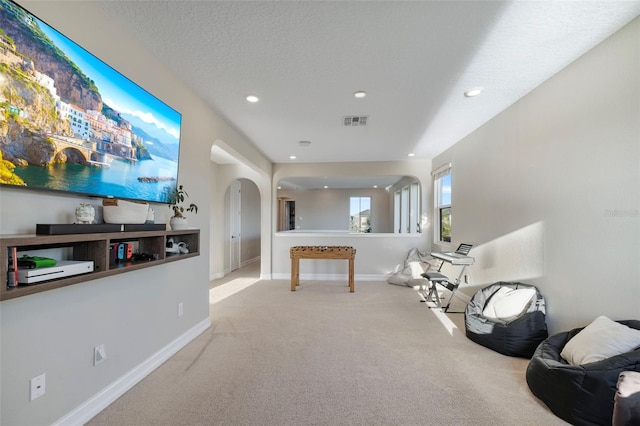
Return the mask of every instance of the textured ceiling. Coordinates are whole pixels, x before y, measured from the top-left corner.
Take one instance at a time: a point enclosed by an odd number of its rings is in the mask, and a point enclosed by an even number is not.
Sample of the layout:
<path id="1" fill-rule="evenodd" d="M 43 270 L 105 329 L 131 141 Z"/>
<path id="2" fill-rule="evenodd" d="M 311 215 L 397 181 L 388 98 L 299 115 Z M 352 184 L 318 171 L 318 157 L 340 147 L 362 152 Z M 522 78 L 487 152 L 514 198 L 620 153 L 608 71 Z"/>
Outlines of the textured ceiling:
<path id="1" fill-rule="evenodd" d="M 487 1 L 338 1 L 259 1 L 132 1 L 103 0 L 100 5 L 133 34 L 141 43 L 275 163 L 406 160 L 409 152 L 417 158 L 431 158 L 454 144 L 640 14 L 640 1 L 525 1 L 509 2 Z M 368 125 L 360 127 L 343 127 L 342 118 L 347 115 L 368 115 Z M 464 98 L 463 92 L 479 85 L 486 89 L 480 97 Z M 262 99 L 256 104 L 247 103 L 244 97 L 254 93 Z M 355 99 L 352 94 L 361 89 L 369 94 L 363 99 Z M 309 147 L 298 146 L 301 140 L 312 141 Z"/>

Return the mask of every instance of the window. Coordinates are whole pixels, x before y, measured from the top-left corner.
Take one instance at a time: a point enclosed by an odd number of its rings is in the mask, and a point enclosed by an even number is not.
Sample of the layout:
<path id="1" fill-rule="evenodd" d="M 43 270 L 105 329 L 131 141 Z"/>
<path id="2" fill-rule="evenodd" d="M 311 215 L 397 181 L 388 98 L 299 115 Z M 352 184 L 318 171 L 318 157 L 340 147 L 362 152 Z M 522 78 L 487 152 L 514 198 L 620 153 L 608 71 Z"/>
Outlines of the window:
<path id="1" fill-rule="evenodd" d="M 420 233 L 420 187 L 418 182 L 412 182 L 402 187 L 394 192 L 394 233 Z"/>
<path id="2" fill-rule="evenodd" d="M 400 220 L 400 233 L 409 233 L 409 188 L 405 186 L 401 189 L 400 206 L 401 215 Z"/>
<path id="3" fill-rule="evenodd" d="M 400 191 L 395 191 L 394 196 L 394 227 L 393 229 L 395 233 L 399 233 L 401 232 L 400 227 L 400 197 L 401 199 Z"/>
<path id="4" fill-rule="evenodd" d="M 419 205 L 419 187 L 418 183 L 413 183 L 410 187 L 410 191 L 409 222 L 410 226 L 409 231 L 411 233 L 417 233 L 421 232 L 420 228 Z"/>
<path id="5" fill-rule="evenodd" d="M 451 225 L 452 221 L 451 208 L 451 165 L 449 164 L 438 169 L 434 173 L 434 194 L 435 198 L 434 203 L 435 213 L 434 211 L 435 223 L 435 238 L 436 242 L 451 242 Z"/>
<path id="6" fill-rule="evenodd" d="M 370 219 L 371 213 L 371 197 L 350 197 L 350 223 L 349 228 L 351 231 L 368 233 L 371 232 L 371 223 Z"/>

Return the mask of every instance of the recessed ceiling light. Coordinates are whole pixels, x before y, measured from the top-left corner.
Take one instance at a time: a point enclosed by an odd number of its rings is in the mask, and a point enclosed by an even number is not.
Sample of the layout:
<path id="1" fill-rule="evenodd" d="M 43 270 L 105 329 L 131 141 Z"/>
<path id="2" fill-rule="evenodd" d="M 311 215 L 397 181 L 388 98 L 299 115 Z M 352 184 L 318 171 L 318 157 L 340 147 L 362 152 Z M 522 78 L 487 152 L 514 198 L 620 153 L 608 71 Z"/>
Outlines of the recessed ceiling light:
<path id="1" fill-rule="evenodd" d="M 367 95 L 365 91 L 357 91 L 355 92 L 354 93 L 354 97 L 357 98 L 363 98 Z"/>
<path id="2" fill-rule="evenodd" d="M 280 190 L 283 188 L 280 186 L 278 186 L 277 189 Z"/>
<path id="3" fill-rule="evenodd" d="M 378 186 L 377 185 L 373 185 L 373 188 L 378 188 Z"/>
<path id="4" fill-rule="evenodd" d="M 293 160 L 297 158 L 296 157 L 295 155 L 291 155 L 290 157 L 289 155 L 289 159 Z"/>
<path id="5" fill-rule="evenodd" d="M 323 187 L 326 189 L 329 187 L 326 185 Z"/>
<path id="6" fill-rule="evenodd" d="M 480 95 L 483 92 L 484 88 L 482 87 L 477 87 L 464 92 L 464 96 L 467 97 L 472 97 Z"/>
<path id="7" fill-rule="evenodd" d="M 414 157 L 415 155 L 415 153 L 410 153 L 409 152 L 408 157 Z"/>
<path id="8" fill-rule="evenodd" d="M 253 103 L 255 103 L 259 101 L 259 98 L 255 95 L 248 95 L 246 98 L 247 101 Z"/>

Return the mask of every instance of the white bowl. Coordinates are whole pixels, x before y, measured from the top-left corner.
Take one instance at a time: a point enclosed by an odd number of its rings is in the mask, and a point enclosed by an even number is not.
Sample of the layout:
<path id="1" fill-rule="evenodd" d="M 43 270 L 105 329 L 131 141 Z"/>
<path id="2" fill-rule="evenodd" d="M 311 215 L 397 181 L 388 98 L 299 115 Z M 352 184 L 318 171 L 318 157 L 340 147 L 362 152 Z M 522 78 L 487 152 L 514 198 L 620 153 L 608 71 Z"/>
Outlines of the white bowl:
<path id="1" fill-rule="evenodd" d="M 105 223 L 116 224 L 143 224 L 146 220 L 149 208 L 149 203 L 144 203 L 132 202 L 121 200 L 117 200 L 117 205 L 109 205 L 103 206 L 103 218 Z"/>

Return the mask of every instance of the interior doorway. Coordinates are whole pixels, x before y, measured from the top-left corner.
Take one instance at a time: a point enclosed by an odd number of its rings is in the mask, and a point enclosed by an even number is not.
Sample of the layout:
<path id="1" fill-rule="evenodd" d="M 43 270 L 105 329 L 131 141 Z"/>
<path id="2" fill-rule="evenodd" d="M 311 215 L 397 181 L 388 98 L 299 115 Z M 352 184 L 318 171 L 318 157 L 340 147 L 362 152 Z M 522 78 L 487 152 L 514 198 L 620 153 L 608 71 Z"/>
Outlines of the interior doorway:
<path id="1" fill-rule="evenodd" d="M 224 276 L 255 262 L 260 264 L 261 258 L 261 197 L 257 186 L 251 179 L 239 178 L 230 182 L 225 193 L 224 212 L 224 231 L 225 239 L 224 252 Z"/>
<path id="2" fill-rule="evenodd" d="M 230 233 L 229 236 L 229 271 L 232 272 L 240 268 L 241 246 L 241 230 L 242 226 L 241 207 L 241 184 L 239 180 L 236 180 L 231 183 L 229 190 L 230 207 L 229 214 L 230 221 L 229 226 Z"/>
<path id="3" fill-rule="evenodd" d="M 209 270 L 210 280 L 217 280 L 232 272 L 254 263 L 259 264 L 260 276 L 268 280 L 271 276 L 271 254 L 269 250 L 271 239 L 271 226 L 267 219 L 271 217 L 271 176 L 246 159 L 222 140 L 216 139 L 211 149 L 211 159 L 215 166 L 215 202 L 212 207 L 210 254 L 210 266 Z M 230 200 L 233 193 L 234 201 Z M 233 208 L 234 214 L 230 214 Z"/>
<path id="4" fill-rule="evenodd" d="M 277 231 L 286 231 L 296 229 L 295 222 L 295 200 L 288 198 L 278 198 L 278 227 Z"/>

